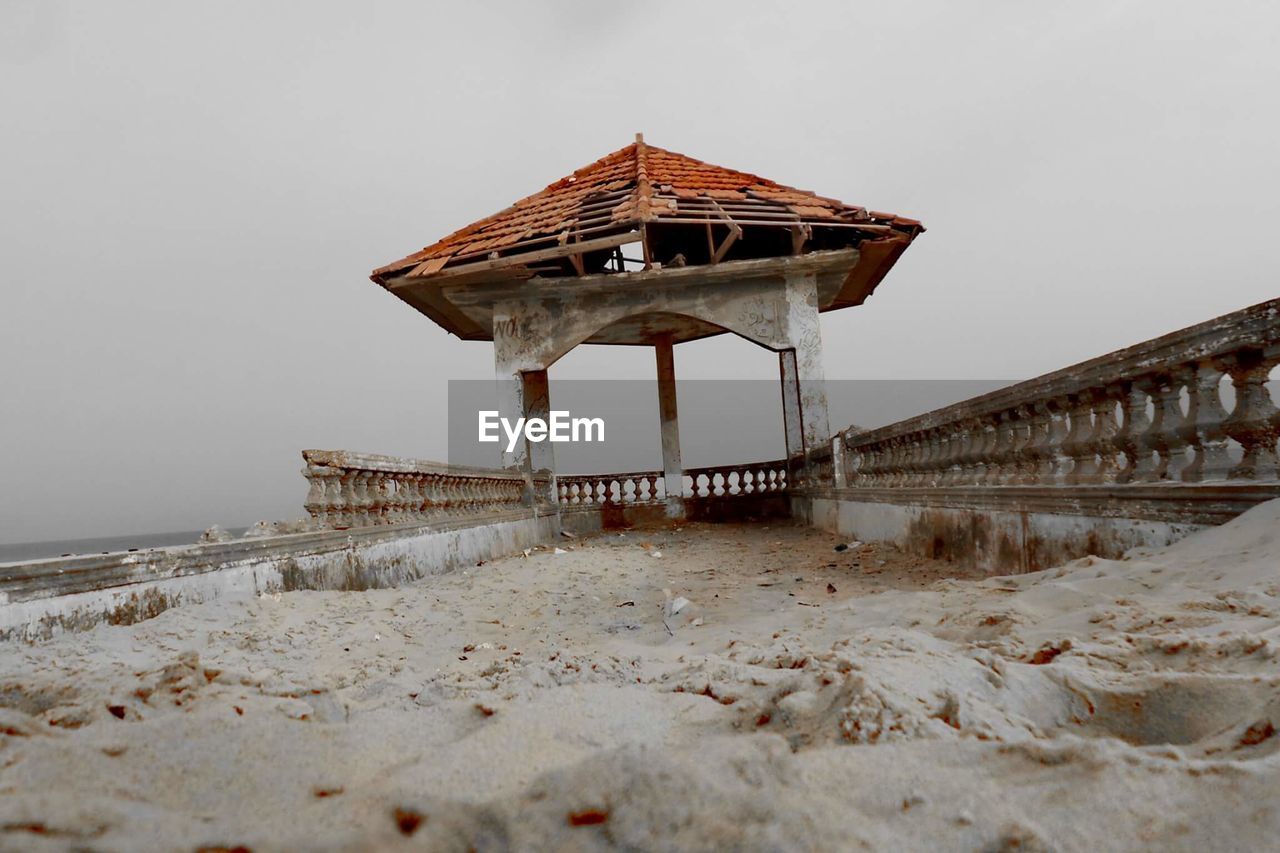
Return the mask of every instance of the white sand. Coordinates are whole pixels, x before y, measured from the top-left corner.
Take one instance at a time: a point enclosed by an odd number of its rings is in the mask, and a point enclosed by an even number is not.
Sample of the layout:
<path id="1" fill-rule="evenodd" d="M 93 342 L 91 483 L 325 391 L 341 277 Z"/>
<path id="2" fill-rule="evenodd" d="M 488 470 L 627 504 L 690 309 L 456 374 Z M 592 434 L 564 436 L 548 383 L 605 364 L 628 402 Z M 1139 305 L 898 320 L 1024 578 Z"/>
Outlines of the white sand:
<path id="1" fill-rule="evenodd" d="M 608 534 L 501 561 L 404 589 L 351 593 L 306 593 L 182 608 L 135 626 L 102 628 L 35 647 L 5 646 L 0 663 L 0 845 L 17 849 L 380 848 L 492 849 L 625 847 L 703 849 L 1273 849 L 1280 834 L 1280 666 L 1280 500 L 1168 549 L 1122 561 L 1087 559 L 1034 575 L 946 580 L 956 569 L 870 548 L 835 554 L 831 536 L 795 527 L 706 527 Z M 693 603 L 665 617 L 679 596 Z"/>

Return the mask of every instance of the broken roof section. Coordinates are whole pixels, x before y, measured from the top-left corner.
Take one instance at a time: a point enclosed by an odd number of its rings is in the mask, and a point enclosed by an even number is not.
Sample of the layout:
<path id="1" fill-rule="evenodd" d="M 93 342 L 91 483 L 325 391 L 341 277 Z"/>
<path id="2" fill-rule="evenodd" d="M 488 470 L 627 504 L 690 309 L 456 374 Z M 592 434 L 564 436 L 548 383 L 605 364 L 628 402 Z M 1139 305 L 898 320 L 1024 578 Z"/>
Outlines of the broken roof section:
<path id="1" fill-rule="evenodd" d="M 756 175 L 717 166 L 647 144 L 639 133 L 634 143 L 608 155 L 491 216 L 460 229 L 420 251 L 373 271 L 371 278 L 463 338 L 489 338 L 485 330 L 468 328 L 433 291 L 446 284 L 478 284 L 542 278 L 581 277 L 795 255 L 858 247 L 864 260 L 850 274 L 850 283 L 825 310 L 861 303 L 913 238 L 925 229 L 918 220 L 875 211 L 776 183 Z"/>

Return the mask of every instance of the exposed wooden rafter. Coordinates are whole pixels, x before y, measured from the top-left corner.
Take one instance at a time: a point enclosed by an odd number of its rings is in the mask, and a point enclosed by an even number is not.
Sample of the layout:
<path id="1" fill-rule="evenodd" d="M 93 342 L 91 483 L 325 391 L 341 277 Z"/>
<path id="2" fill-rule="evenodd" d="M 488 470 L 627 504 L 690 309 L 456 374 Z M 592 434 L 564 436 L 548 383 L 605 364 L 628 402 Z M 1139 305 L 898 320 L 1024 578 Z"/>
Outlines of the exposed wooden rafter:
<path id="1" fill-rule="evenodd" d="M 642 221 L 639 227 L 640 241 L 643 254 L 643 267 L 646 271 L 652 268 L 652 257 L 649 244 L 648 235 L 647 224 Z"/>
<path id="2" fill-rule="evenodd" d="M 802 253 L 804 246 L 812 237 L 812 227 L 805 223 L 800 223 L 791 227 L 792 241 L 792 254 L 797 255 Z"/>
<path id="3" fill-rule="evenodd" d="M 484 260 L 442 270 L 430 276 L 405 276 L 390 283 L 389 287 L 393 290 L 418 284 L 427 278 L 442 281 L 457 277 L 556 258 L 563 258 L 571 254 L 612 248 L 635 242 L 640 236 L 636 231 L 628 231 L 624 233 L 581 242 L 571 245 L 562 245 L 538 251 L 523 253 L 519 255 Z"/>
<path id="4" fill-rule="evenodd" d="M 570 261 L 577 275 L 580 277 L 586 275 L 582 251 L 571 252 L 568 256 Z M 571 245 L 576 246 L 580 244 L 580 238 L 575 230 Z"/>
<path id="5" fill-rule="evenodd" d="M 713 199 L 708 199 L 712 207 L 729 228 L 729 233 L 724 240 L 711 256 L 711 264 L 717 264 L 722 260 L 734 242 L 742 236 L 742 229 L 726 211 Z"/>

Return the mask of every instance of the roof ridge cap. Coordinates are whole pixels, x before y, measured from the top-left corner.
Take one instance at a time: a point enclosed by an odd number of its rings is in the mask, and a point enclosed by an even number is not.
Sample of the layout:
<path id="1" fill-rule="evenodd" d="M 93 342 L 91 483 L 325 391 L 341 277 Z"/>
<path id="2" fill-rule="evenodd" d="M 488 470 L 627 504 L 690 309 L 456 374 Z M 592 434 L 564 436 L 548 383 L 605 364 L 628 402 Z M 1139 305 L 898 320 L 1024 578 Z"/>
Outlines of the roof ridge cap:
<path id="1" fill-rule="evenodd" d="M 638 220 L 643 223 L 651 219 L 651 208 L 652 190 L 647 171 L 647 160 L 648 148 L 641 133 L 637 133 L 635 139 L 636 169 L 636 211 Z"/>

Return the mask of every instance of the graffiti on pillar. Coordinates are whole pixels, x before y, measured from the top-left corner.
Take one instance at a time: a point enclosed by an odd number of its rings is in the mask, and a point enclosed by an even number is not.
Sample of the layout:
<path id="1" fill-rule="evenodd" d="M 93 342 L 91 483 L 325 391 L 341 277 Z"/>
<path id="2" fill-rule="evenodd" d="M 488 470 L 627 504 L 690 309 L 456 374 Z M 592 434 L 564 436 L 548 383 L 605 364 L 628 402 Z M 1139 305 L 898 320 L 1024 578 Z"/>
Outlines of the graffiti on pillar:
<path id="1" fill-rule="evenodd" d="M 739 324 L 743 330 L 750 333 L 753 339 L 763 341 L 775 339 L 776 317 L 768 315 L 762 311 L 754 310 L 747 310 L 742 312 L 739 318 Z"/>
<path id="2" fill-rule="evenodd" d="M 513 338 L 517 336 L 518 330 L 518 320 L 515 316 L 503 317 L 494 316 L 494 337 L 506 337 Z"/>

